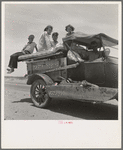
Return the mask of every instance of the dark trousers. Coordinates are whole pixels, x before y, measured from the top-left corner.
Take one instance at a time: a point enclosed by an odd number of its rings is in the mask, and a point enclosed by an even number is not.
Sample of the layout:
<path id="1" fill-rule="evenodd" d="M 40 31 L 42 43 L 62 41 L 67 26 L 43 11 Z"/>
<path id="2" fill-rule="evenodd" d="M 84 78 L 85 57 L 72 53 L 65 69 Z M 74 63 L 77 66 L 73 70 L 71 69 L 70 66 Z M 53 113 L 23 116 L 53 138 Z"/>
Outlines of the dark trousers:
<path id="1" fill-rule="evenodd" d="M 18 62 L 18 57 L 24 55 L 22 52 L 18 52 L 13 54 L 10 56 L 10 58 L 9 65 L 7 65 L 11 68 L 17 68 Z"/>

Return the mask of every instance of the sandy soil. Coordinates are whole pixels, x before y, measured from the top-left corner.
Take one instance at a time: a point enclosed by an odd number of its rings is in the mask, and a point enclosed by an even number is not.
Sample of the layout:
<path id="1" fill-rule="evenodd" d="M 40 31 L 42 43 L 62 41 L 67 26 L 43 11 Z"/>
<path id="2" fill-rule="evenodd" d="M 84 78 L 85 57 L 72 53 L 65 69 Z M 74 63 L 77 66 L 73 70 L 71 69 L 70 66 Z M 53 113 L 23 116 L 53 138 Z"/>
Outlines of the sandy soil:
<path id="1" fill-rule="evenodd" d="M 7 120 L 80 120 L 84 119 L 89 120 L 117 120 L 118 118 L 118 103 L 116 100 L 112 100 L 105 103 L 98 104 L 86 103 L 76 101 L 66 100 L 52 100 L 50 105 L 47 109 L 43 109 L 35 107 L 32 102 L 30 96 L 30 86 L 26 85 L 27 78 L 5 78 L 5 85 L 4 104 L 4 119 Z"/>

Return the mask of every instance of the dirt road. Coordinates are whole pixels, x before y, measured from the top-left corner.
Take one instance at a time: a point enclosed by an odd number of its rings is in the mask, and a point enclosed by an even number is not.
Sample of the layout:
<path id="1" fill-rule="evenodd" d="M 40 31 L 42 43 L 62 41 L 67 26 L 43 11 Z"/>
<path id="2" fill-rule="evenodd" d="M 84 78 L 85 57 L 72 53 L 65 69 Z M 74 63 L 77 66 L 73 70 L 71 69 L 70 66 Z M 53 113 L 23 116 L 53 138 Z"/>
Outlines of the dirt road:
<path id="1" fill-rule="evenodd" d="M 97 104 L 88 103 L 75 101 L 69 100 L 52 100 L 51 104 L 50 105 L 47 109 L 43 109 L 35 107 L 32 102 L 30 98 L 30 86 L 29 86 L 24 83 L 10 82 L 6 81 L 8 82 L 5 82 L 5 87 L 4 106 L 4 119 L 7 120 L 84 120 L 82 119 L 89 120 L 117 120 L 118 118 L 118 103 L 116 100 L 112 100 L 105 103 Z"/>

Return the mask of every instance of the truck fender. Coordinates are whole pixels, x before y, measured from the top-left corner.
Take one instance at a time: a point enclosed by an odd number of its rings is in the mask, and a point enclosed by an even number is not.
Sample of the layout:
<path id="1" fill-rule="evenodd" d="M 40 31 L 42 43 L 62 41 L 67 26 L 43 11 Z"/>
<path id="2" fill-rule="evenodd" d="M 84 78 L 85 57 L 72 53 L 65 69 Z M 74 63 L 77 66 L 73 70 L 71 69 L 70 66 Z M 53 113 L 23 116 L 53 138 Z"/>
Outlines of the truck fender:
<path id="1" fill-rule="evenodd" d="M 54 83 L 52 79 L 48 76 L 45 74 L 34 74 L 29 76 L 28 75 L 27 85 L 31 85 L 35 80 L 41 79 L 45 81 L 47 85 L 53 84 Z"/>

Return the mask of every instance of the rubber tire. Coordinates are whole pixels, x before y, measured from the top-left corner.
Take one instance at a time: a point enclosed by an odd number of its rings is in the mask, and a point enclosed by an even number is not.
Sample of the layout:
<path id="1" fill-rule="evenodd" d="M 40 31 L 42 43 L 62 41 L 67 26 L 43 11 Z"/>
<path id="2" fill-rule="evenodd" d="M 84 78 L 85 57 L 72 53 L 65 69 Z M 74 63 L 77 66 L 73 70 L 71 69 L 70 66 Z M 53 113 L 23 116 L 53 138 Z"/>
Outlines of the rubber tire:
<path id="1" fill-rule="evenodd" d="M 36 98 L 34 92 L 35 94 L 35 87 L 36 89 L 37 85 L 40 85 L 38 84 L 46 86 L 46 82 L 42 79 L 37 79 L 39 80 L 34 81 L 30 89 L 30 94 L 32 101 L 36 107 L 45 108 L 48 106 L 51 100 L 46 91 L 47 97 L 47 99 L 43 102 L 40 104 L 37 102 Z"/>

